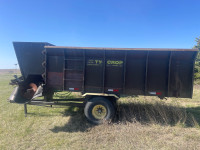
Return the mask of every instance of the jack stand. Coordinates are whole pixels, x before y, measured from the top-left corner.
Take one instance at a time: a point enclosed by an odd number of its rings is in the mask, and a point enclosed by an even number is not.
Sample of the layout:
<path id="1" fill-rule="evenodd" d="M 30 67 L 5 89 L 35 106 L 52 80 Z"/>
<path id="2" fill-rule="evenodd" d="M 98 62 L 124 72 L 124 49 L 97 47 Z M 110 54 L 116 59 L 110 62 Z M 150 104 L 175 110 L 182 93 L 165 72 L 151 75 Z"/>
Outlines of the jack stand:
<path id="1" fill-rule="evenodd" d="M 27 104 L 24 104 L 24 112 L 26 118 L 27 116 Z"/>

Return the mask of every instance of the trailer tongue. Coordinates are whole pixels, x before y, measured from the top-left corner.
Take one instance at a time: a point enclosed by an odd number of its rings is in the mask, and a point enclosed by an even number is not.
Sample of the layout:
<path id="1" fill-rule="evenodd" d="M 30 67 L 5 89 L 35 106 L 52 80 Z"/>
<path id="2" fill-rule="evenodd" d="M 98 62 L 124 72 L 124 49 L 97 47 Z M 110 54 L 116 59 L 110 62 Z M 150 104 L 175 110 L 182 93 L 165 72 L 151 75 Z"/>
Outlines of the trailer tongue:
<path id="1" fill-rule="evenodd" d="M 42 105 L 66 105 L 85 106 L 85 114 L 88 119 L 94 123 L 98 124 L 105 120 L 111 119 L 115 112 L 115 104 L 120 95 L 134 95 L 157 96 L 161 98 L 169 97 L 192 98 L 193 88 L 193 74 L 194 64 L 198 49 L 170 49 L 134 48 L 105 48 L 83 47 L 69 47 L 55 46 L 49 43 L 43 42 L 14 42 L 14 47 L 22 75 L 22 77 L 14 80 L 10 83 L 17 85 L 9 99 L 9 101 L 23 104 Z M 53 94 L 58 91 L 82 92 L 83 97 L 79 99 L 53 99 Z M 41 96 L 45 96 L 43 100 L 38 100 L 36 99 Z"/>

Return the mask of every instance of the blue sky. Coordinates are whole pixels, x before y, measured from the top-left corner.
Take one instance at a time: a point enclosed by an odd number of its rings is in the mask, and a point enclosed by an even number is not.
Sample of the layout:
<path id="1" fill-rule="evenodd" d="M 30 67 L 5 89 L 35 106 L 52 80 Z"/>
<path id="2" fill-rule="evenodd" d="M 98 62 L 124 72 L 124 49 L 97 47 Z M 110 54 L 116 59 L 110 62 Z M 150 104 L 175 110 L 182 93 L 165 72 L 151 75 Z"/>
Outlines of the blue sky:
<path id="1" fill-rule="evenodd" d="M 195 44 L 195 38 L 200 36 L 200 13 L 199 9 L 200 5 L 200 0 L 47 0 L 0 0 L 0 69 L 11 68 L 15 68 L 14 64 L 17 62 L 12 43 L 12 41 L 18 41 L 49 42 L 55 45 L 62 46 L 114 47 L 151 48 L 192 48 Z"/>

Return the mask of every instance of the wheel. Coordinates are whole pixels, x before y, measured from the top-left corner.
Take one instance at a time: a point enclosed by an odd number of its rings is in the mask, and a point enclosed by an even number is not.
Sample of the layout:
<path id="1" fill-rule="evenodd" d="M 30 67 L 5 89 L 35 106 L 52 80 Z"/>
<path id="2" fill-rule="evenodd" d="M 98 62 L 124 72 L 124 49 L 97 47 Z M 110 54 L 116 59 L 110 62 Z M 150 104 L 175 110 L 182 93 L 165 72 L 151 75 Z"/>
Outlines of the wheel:
<path id="1" fill-rule="evenodd" d="M 103 122 L 103 121 L 112 119 L 114 115 L 115 111 L 114 104 L 113 106 L 112 102 L 107 99 L 103 97 L 97 97 L 90 99 L 86 104 L 84 110 L 85 115 L 89 121 L 95 124 L 102 124 Z"/>

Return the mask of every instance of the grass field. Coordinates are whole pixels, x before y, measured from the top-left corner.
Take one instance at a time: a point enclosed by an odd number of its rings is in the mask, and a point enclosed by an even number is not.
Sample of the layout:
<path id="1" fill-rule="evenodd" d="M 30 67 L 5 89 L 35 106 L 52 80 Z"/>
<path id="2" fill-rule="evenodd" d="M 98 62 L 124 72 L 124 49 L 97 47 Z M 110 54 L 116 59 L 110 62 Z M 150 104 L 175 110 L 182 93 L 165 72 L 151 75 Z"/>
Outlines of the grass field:
<path id="1" fill-rule="evenodd" d="M 28 115 L 25 119 L 24 114 L 23 105 L 13 104 L 7 102 L 6 100 L 9 96 L 13 88 L 7 84 L 12 77 L 13 76 L 6 74 L 1 74 L 0 77 L 0 150 L 9 149 L 48 149 L 113 149 L 170 149 L 168 150 L 175 149 L 200 149 L 200 86 L 195 84 L 194 91 L 194 95 L 193 99 L 183 99 L 169 98 L 166 100 L 160 100 L 154 97 L 124 97 L 119 100 L 117 115 L 112 122 L 97 126 L 92 125 L 88 123 L 83 113 L 83 109 L 74 107 L 55 108 L 34 106 L 28 106 Z"/>

